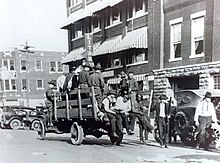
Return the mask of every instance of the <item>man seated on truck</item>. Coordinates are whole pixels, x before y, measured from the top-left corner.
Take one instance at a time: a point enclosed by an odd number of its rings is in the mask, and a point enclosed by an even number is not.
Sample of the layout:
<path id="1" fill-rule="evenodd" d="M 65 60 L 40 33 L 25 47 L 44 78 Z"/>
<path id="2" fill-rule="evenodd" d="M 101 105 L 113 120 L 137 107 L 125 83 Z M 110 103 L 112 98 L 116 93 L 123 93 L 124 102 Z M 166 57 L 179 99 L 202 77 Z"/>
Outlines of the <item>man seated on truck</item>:
<path id="1" fill-rule="evenodd" d="M 119 131 L 118 135 L 119 134 L 123 134 L 122 132 L 123 128 L 122 123 L 122 119 L 120 115 L 116 113 L 116 107 L 115 105 L 116 101 L 115 96 L 116 92 L 112 90 L 111 89 L 108 93 L 108 96 L 102 101 L 102 105 L 103 109 L 110 121 L 111 129 L 112 129 L 111 136 L 115 137 L 119 137 L 118 136 L 116 133 L 116 129 L 120 130 Z"/>
<path id="2" fill-rule="evenodd" d="M 89 63 L 88 62 L 82 65 L 83 69 L 80 73 L 79 71 L 78 83 L 79 81 L 79 86 L 82 88 L 88 88 L 90 84 L 90 73 L 89 73 L 91 68 Z"/>

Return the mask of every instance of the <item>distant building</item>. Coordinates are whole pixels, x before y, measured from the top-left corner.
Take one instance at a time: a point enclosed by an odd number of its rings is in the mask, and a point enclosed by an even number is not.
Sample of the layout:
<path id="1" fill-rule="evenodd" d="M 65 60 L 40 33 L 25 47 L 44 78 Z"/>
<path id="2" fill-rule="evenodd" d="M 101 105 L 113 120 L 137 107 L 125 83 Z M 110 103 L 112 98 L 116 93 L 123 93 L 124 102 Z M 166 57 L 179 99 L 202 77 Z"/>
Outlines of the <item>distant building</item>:
<path id="1" fill-rule="evenodd" d="M 68 67 L 62 65 L 61 60 L 68 54 L 64 52 L 44 51 L 39 51 L 33 50 L 33 53 L 27 53 L 19 51 L 16 47 L 11 49 L 0 50 L 0 90 L 1 98 L 0 102 L 4 102 L 4 105 L 28 105 L 34 107 L 38 105 L 43 105 L 45 97 L 45 92 L 48 87 L 47 81 L 51 80 L 56 80 L 64 71 L 68 71 Z"/>
<path id="2" fill-rule="evenodd" d="M 220 46 L 219 42 L 220 34 L 220 28 L 219 13 L 220 1 L 216 0 L 180 0 L 115 0 L 67 0 L 67 9 L 68 17 L 62 28 L 68 31 L 69 54 L 62 62 L 66 64 L 80 64 L 82 59 L 92 60 L 95 64 L 99 62 L 102 64 L 105 78 L 110 86 L 117 89 L 117 85 L 119 81 L 119 74 L 122 70 L 126 72 L 134 72 L 135 76 L 142 90 L 143 80 L 154 82 L 154 91 L 156 96 L 161 93 L 173 94 L 177 91 L 183 89 L 208 89 L 206 88 L 220 89 Z"/>

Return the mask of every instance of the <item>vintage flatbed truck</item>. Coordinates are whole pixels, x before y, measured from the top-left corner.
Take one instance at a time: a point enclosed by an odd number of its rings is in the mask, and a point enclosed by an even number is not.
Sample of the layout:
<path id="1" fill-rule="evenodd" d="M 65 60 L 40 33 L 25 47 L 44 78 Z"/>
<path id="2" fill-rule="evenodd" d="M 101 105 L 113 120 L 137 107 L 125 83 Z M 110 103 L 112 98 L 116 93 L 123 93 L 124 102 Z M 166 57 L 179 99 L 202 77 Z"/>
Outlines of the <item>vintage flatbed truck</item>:
<path id="1" fill-rule="evenodd" d="M 43 116 L 39 117 L 40 121 L 38 131 L 39 139 L 44 140 L 47 133 L 55 133 L 54 126 L 63 133 L 70 133 L 70 137 L 72 144 L 76 145 L 80 145 L 86 135 L 92 135 L 98 138 L 104 135 L 108 135 L 112 143 L 118 145 L 122 142 L 123 134 L 119 134 L 119 131 L 115 132 L 118 133 L 119 137 L 115 137 L 111 136 L 111 128 L 110 124 L 108 120 L 102 120 L 97 116 L 98 112 L 97 108 L 95 104 L 96 103 L 95 99 L 94 88 L 79 88 L 72 90 L 69 94 L 64 97 L 62 97 L 60 93 L 56 93 L 54 97 L 54 120 L 53 127 L 48 126 L 48 113 Z"/>

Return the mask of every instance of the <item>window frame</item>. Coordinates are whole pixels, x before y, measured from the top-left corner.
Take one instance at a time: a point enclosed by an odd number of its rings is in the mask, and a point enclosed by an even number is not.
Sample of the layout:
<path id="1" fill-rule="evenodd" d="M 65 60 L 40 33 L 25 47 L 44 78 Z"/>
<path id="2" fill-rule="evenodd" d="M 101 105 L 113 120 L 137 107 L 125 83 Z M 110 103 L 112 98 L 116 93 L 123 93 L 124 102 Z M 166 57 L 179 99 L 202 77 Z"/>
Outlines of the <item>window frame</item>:
<path id="1" fill-rule="evenodd" d="M 21 91 L 23 92 L 28 90 L 28 80 L 26 79 L 21 79 Z M 23 85 L 23 80 L 25 80 L 26 81 L 26 89 L 23 89 L 23 88 L 25 85 Z"/>
<path id="2" fill-rule="evenodd" d="M 3 88 L 5 92 L 9 92 L 13 91 L 16 92 L 17 90 L 17 83 L 16 79 L 5 79 L 4 82 L 4 87 Z M 10 89 L 6 89 L 6 81 L 8 81 L 8 88 Z M 13 85 L 12 84 L 13 82 L 11 81 L 14 81 L 15 89 L 13 89 Z"/>
<path id="3" fill-rule="evenodd" d="M 198 12 L 190 15 L 191 23 L 191 53 L 189 57 L 190 58 L 204 57 L 204 44 L 205 28 L 205 21 L 206 11 L 204 10 L 199 12 Z M 203 23 L 204 27 L 203 25 L 203 32 L 204 30 L 203 35 L 201 39 L 199 39 L 200 42 L 202 39 L 203 43 L 203 52 L 199 54 L 196 54 L 196 50 L 195 45 L 196 47 L 196 41 L 199 41 L 197 40 L 195 40 L 195 30 L 196 32 L 195 25 L 195 20 L 201 19 L 202 18 L 204 22 Z"/>
<path id="4" fill-rule="evenodd" d="M 64 69 L 63 65 L 62 65 L 61 61 L 49 61 L 49 73 L 63 73 Z M 55 62 L 55 67 L 54 71 L 51 71 L 52 66 L 51 68 L 51 62 Z M 62 67 L 62 71 L 59 71 L 59 64 L 57 63 L 60 63 L 60 67 Z"/>
<path id="5" fill-rule="evenodd" d="M 183 17 L 180 17 L 169 21 L 170 29 L 170 57 L 169 62 L 178 61 L 182 60 L 182 58 L 181 51 L 180 52 L 180 57 L 176 57 L 175 49 L 175 45 L 179 46 L 177 45 L 180 44 L 180 51 L 181 49 L 182 38 L 182 27 Z M 174 26 L 177 26 L 175 25 L 180 25 L 180 41 L 175 42 L 174 39 Z"/>
<path id="6" fill-rule="evenodd" d="M 21 59 L 20 62 L 20 71 L 22 72 L 26 72 L 27 70 L 27 60 L 25 59 Z M 22 61 L 25 61 L 25 65 L 26 69 L 24 70 L 22 70 Z"/>
<path id="7" fill-rule="evenodd" d="M 35 67 L 36 71 L 42 71 L 43 69 L 42 65 L 43 67 L 43 65 L 41 60 L 35 60 Z M 38 70 L 37 61 L 39 63 L 40 61 L 40 68 Z"/>
<path id="8" fill-rule="evenodd" d="M 70 0 L 70 4 L 69 2 L 70 8 L 78 5 L 83 3 L 83 0 Z"/>
<path id="9" fill-rule="evenodd" d="M 44 90 L 44 83 L 43 79 L 36 79 L 36 90 Z M 38 87 L 38 83 L 39 85 L 38 81 L 41 81 L 42 83 L 42 87 Z"/>

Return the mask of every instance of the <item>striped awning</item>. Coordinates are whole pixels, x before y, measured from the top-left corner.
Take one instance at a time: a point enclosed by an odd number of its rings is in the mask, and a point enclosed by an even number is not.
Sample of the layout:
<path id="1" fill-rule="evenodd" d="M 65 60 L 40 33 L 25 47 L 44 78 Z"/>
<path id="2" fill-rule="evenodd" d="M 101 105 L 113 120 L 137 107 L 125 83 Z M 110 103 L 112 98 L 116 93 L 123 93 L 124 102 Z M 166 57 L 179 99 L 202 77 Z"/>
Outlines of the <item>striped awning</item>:
<path id="1" fill-rule="evenodd" d="M 110 6 L 110 7 L 115 5 L 123 1 L 124 0 L 98 0 L 94 1 L 94 2 L 87 5 L 83 8 L 80 9 L 72 13 L 63 24 L 61 28 L 61 29 L 65 29 L 67 26 L 76 22 L 79 20 L 80 20 L 87 17 L 91 17 L 94 13 L 99 11 Z"/>
<path id="2" fill-rule="evenodd" d="M 106 82 L 109 84 L 119 84 L 121 79 L 122 78 L 111 78 Z M 134 77 L 137 81 L 141 81 L 145 80 L 145 78 L 146 74 L 137 74 L 139 75 L 134 75 Z"/>
<path id="3" fill-rule="evenodd" d="M 120 36 L 122 35 L 118 36 L 108 39 L 101 44 L 97 49 L 94 49 L 92 56 L 96 56 L 98 55 L 112 53 L 114 52 L 116 47 L 120 44 L 122 36 Z"/>
<path id="4" fill-rule="evenodd" d="M 127 33 L 125 37 L 124 37 L 120 43 L 114 50 L 114 52 L 122 51 L 125 50 L 133 48 L 146 48 L 148 47 L 147 40 L 147 27 L 142 27 L 144 28 L 140 28 Z"/>
<path id="5" fill-rule="evenodd" d="M 85 57 L 83 55 L 86 50 L 85 51 L 84 47 L 79 47 L 81 48 L 74 49 L 60 62 L 63 64 L 74 61 L 79 60 Z"/>

